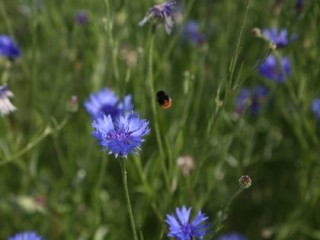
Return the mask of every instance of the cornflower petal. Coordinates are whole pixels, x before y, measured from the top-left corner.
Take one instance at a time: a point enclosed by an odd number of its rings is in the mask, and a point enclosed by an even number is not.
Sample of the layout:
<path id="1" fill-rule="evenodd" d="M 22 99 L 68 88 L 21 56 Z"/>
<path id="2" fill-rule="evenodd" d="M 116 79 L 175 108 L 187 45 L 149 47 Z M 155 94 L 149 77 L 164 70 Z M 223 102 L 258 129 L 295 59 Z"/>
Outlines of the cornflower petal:
<path id="1" fill-rule="evenodd" d="M 143 137 L 151 130 L 148 126 L 148 121 L 140 119 L 138 115 L 133 113 L 129 113 L 114 120 L 110 115 L 99 118 L 93 121 L 92 125 L 95 130 L 92 133 L 94 137 L 98 140 L 100 145 L 102 146 L 102 150 L 108 149 L 110 154 L 114 154 L 116 158 L 119 156 L 126 157 L 130 153 L 136 153 L 140 148 L 141 143 L 143 142 Z"/>
<path id="2" fill-rule="evenodd" d="M 208 228 L 209 224 L 205 223 L 204 222 L 209 218 L 203 214 L 202 214 L 200 210 L 197 215 L 193 221 L 191 223 L 189 222 L 190 218 L 191 207 L 188 209 L 184 206 L 183 205 L 181 209 L 177 208 L 176 209 L 175 214 L 170 214 L 172 215 L 167 214 L 165 222 L 169 225 L 169 230 L 168 237 L 173 237 L 178 240 L 189 240 L 193 238 L 202 239 L 204 235 L 208 234 Z"/>
<path id="3" fill-rule="evenodd" d="M 131 102 L 132 99 L 130 95 L 127 95 L 122 102 L 120 100 L 118 96 L 112 91 L 108 88 L 105 88 L 100 91 L 96 93 L 90 95 L 90 97 L 85 100 L 84 105 L 87 111 L 91 116 L 92 119 L 96 119 L 103 116 L 104 115 L 108 115 L 110 114 L 112 118 L 117 118 L 122 114 L 129 112 L 131 112 L 133 108 L 133 104 Z"/>
<path id="4" fill-rule="evenodd" d="M 14 59 L 13 60 L 19 57 L 20 55 L 20 51 L 18 45 L 14 42 L 12 38 L 4 34 L 0 35 L 0 55 L 1 55 L 10 59 Z"/>
<path id="5" fill-rule="evenodd" d="M 27 231 L 29 232 L 24 232 L 15 234 L 15 235 L 11 237 L 10 236 L 8 240 L 43 240 L 43 238 L 42 237 L 37 235 L 37 233 L 32 231 Z"/>
<path id="6" fill-rule="evenodd" d="M 160 24 L 163 24 L 167 33 L 167 34 L 171 34 L 172 29 L 174 24 L 173 19 L 173 14 L 176 3 L 175 1 L 166 1 L 166 2 L 154 6 L 149 9 L 146 14 L 144 18 L 139 22 L 139 26 L 143 26 L 148 22 L 149 22 L 155 27 Z"/>

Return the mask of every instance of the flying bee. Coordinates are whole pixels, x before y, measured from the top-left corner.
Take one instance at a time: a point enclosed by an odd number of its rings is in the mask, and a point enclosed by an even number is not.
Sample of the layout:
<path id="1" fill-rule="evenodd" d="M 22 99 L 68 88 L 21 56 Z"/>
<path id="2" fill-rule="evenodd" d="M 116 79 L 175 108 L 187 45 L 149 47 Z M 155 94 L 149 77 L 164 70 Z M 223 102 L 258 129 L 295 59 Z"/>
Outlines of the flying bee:
<path id="1" fill-rule="evenodd" d="M 172 101 L 168 94 L 164 91 L 163 90 L 159 90 L 156 94 L 156 99 L 157 101 L 163 109 L 167 109 L 171 107 L 172 105 Z"/>

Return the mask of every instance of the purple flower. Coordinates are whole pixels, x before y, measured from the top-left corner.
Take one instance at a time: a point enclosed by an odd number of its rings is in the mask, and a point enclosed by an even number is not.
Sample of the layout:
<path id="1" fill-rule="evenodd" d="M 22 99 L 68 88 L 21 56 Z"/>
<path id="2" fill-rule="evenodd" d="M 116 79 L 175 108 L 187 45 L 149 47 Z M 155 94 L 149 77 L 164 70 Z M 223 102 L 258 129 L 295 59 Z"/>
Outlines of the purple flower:
<path id="1" fill-rule="evenodd" d="M 158 25 L 163 23 L 167 34 L 170 34 L 172 30 L 173 26 L 173 18 L 174 10 L 176 3 L 175 1 L 167 1 L 163 3 L 156 5 L 150 8 L 144 18 L 139 22 L 139 26 L 144 26 L 148 21 L 152 24 L 154 28 Z"/>
<path id="2" fill-rule="evenodd" d="M 8 240 L 42 240 L 43 238 L 39 236 L 34 232 L 30 231 L 26 232 L 24 232 L 15 234 L 15 235 L 11 237 L 10 236 Z"/>
<path id="3" fill-rule="evenodd" d="M 267 58 L 264 63 L 260 65 L 259 70 L 259 71 L 262 76 L 267 78 L 276 82 L 283 83 L 288 75 L 290 75 L 291 71 L 289 59 L 287 57 L 283 57 L 283 58 L 278 60 L 276 56 L 271 54 Z"/>
<path id="4" fill-rule="evenodd" d="M 268 93 L 268 90 L 263 86 L 259 85 L 253 90 L 251 90 L 247 88 L 241 88 L 237 97 L 235 101 L 236 107 L 236 112 L 237 114 L 241 114 L 246 107 L 246 106 L 250 106 L 250 111 L 253 115 L 257 115 L 259 113 L 261 106 L 265 99 Z"/>
<path id="5" fill-rule="evenodd" d="M 274 27 L 270 29 L 264 29 L 263 31 L 263 35 L 278 47 L 284 47 L 288 44 L 287 35 L 287 29 L 284 28 L 279 31 L 278 30 L 276 27 Z"/>
<path id="6" fill-rule="evenodd" d="M 9 98 L 13 97 L 13 93 L 12 92 L 8 90 L 6 85 L 0 85 L 0 116 L 4 116 L 16 110 L 16 107 L 10 102 Z"/>
<path id="7" fill-rule="evenodd" d="M 228 234 L 222 235 L 217 239 L 220 240 L 246 240 L 248 239 L 244 236 L 240 234 L 236 233 L 230 233 Z"/>
<path id="8" fill-rule="evenodd" d="M 318 97 L 314 99 L 311 105 L 312 110 L 314 113 L 317 119 L 320 120 L 320 97 Z"/>
<path id="9" fill-rule="evenodd" d="M 182 39 L 190 42 L 196 46 L 198 46 L 203 45 L 206 41 L 206 39 L 205 35 L 200 33 L 198 24 L 194 21 L 188 21 L 183 27 L 181 33 L 181 35 Z"/>
<path id="10" fill-rule="evenodd" d="M 209 232 L 208 228 L 209 224 L 204 222 L 209 218 L 200 211 L 198 213 L 194 219 L 191 223 L 189 222 L 190 218 L 191 206 L 188 210 L 184 205 L 181 209 L 176 208 L 176 212 L 170 215 L 167 213 L 165 222 L 169 225 L 169 230 L 168 237 L 173 237 L 177 240 L 190 240 L 195 238 L 198 239 L 202 239 L 204 235 L 205 235 Z"/>
<path id="11" fill-rule="evenodd" d="M 87 11 L 85 10 L 80 10 L 76 13 L 75 18 L 75 22 L 80 25 L 84 25 L 89 23 L 89 15 Z"/>
<path id="12" fill-rule="evenodd" d="M 150 130 L 148 126 L 149 122 L 146 120 L 140 120 L 139 116 L 133 113 L 129 113 L 124 116 L 121 116 L 117 119 L 112 119 L 111 115 L 106 116 L 106 115 L 93 121 L 92 125 L 95 130 L 93 131 L 93 135 L 99 142 L 103 150 L 109 149 L 109 154 L 114 154 L 116 158 L 120 155 L 122 157 L 126 157 L 129 153 L 133 152 L 137 154 L 136 149 L 140 149 L 140 144 L 144 141 L 143 136 L 145 136 Z"/>
<path id="13" fill-rule="evenodd" d="M 10 59 L 14 59 L 13 60 L 19 57 L 20 55 L 20 51 L 17 44 L 14 42 L 12 38 L 4 34 L 0 35 L 0 55 L 1 55 Z"/>
<path id="14" fill-rule="evenodd" d="M 125 96 L 124 100 L 120 101 L 119 97 L 112 91 L 108 88 L 106 88 L 96 93 L 92 94 L 91 94 L 89 98 L 85 100 L 84 105 L 88 113 L 91 115 L 92 119 L 95 119 L 104 115 L 111 115 L 112 118 L 116 118 L 123 113 L 132 111 L 133 107 L 131 100 L 132 99 L 130 95 Z"/>

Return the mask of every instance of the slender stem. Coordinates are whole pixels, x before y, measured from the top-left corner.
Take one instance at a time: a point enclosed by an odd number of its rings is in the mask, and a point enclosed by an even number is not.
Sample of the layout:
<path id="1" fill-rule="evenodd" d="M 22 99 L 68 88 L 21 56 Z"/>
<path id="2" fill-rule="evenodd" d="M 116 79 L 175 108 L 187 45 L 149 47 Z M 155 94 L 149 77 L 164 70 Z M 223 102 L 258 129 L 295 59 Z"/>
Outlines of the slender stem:
<path id="1" fill-rule="evenodd" d="M 161 165 L 163 172 L 166 184 L 168 189 L 170 189 L 169 177 L 168 176 L 167 170 L 165 165 L 164 152 L 160 134 L 160 130 L 158 120 L 157 114 L 156 105 L 155 101 L 151 101 L 153 115 L 154 125 L 155 132 L 159 150 L 161 159 Z M 156 95 L 155 94 L 155 90 L 153 82 L 153 69 L 152 65 L 153 55 L 153 48 L 155 35 L 152 33 L 150 45 L 148 60 L 148 68 L 147 81 L 149 84 L 150 93 L 151 97 Z"/>
<path id="2" fill-rule="evenodd" d="M 233 195 L 230 199 L 226 205 L 217 221 L 217 225 L 214 231 L 214 232 L 218 232 L 221 228 L 224 221 L 227 220 L 229 212 L 229 209 L 231 204 L 236 197 L 245 189 L 244 187 L 240 187 Z"/>
<path id="3" fill-rule="evenodd" d="M 67 123 L 69 119 L 69 116 L 67 116 L 61 123 L 54 128 L 50 126 L 47 126 L 40 135 L 36 137 L 25 146 L 24 148 L 14 155 L 13 155 L 2 161 L 0 161 L 0 166 L 5 165 L 15 160 L 20 158 L 20 157 L 28 152 L 40 143 L 41 143 L 43 139 L 44 139 L 48 136 L 61 130 Z"/>
<path id="4" fill-rule="evenodd" d="M 113 35 L 113 24 L 111 15 L 110 10 L 109 0 L 105 0 L 105 2 L 107 17 L 105 24 L 105 30 L 107 31 L 108 37 L 107 35 L 110 44 L 112 56 L 112 62 L 113 64 L 115 77 L 117 82 L 119 81 L 119 69 L 117 60 L 118 50 L 118 46 L 115 41 Z"/>
<path id="5" fill-rule="evenodd" d="M 133 238 L 134 240 L 138 240 L 133 214 L 130 200 L 128 188 L 127 181 L 127 174 L 125 166 L 125 158 L 121 158 L 120 161 L 120 166 L 122 175 L 123 183 L 125 194 L 127 204 L 127 208 L 130 220 L 130 222 L 132 230 Z"/>

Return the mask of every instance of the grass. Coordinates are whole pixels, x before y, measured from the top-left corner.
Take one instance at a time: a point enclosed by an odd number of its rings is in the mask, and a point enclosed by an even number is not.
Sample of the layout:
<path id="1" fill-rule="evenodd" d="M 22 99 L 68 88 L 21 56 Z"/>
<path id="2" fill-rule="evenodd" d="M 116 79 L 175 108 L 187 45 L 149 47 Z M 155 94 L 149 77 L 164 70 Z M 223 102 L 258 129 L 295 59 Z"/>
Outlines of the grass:
<path id="1" fill-rule="evenodd" d="M 0 75 L 15 96 L 13 103 L 19 110 L 0 119 L 0 238 L 5 239 L 17 232 L 34 230 L 47 239 L 83 240 L 88 239 L 133 239 L 126 207 L 119 160 L 101 150 L 92 136 L 91 120 L 82 103 L 90 94 L 108 86 L 121 97 L 131 93 L 134 104 L 134 110 L 150 122 L 151 131 L 138 155 L 129 155 L 126 162 L 129 192 L 139 239 L 165 239 L 168 231 L 164 218 L 176 208 L 184 205 L 193 207 L 193 212 L 200 209 L 209 217 L 213 230 L 221 219 L 221 227 L 214 237 L 227 232 L 239 232 L 251 239 L 320 239 L 320 217 L 319 159 L 320 135 L 319 123 L 311 110 L 312 99 L 320 95 L 319 72 L 319 42 L 318 25 L 320 6 L 317 1 L 308 1 L 300 13 L 295 10 L 293 1 L 282 1 L 279 9 L 272 1 L 250 0 L 248 8 L 245 1 L 186 1 L 183 10 L 183 23 L 177 22 L 171 35 L 167 35 L 162 27 L 158 27 L 153 40 L 150 25 L 141 28 L 137 25 L 154 1 L 74 1 L 24 1 L 13 0 L 0 2 L 0 32 L 12 36 L 19 45 L 22 55 L 16 62 L 10 64 L 2 58 L 0 64 Z M 269 43 L 252 35 L 252 27 L 267 28 L 272 27 L 287 28 L 289 34 L 296 33 L 299 37 L 283 49 L 272 51 L 290 58 L 292 73 L 282 85 L 258 75 L 257 61 L 263 61 L 270 50 Z M 258 84 L 266 86 L 269 91 L 259 115 L 252 115 L 248 109 L 236 118 L 235 101 L 242 86 L 253 88 Z M 179 32 L 183 24 L 190 19 L 197 21 L 206 38 L 206 44 L 198 46 L 181 42 Z M 219 215 L 238 188 L 238 179 L 243 175 L 249 175 L 254 183 L 233 200 L 225 220 Z M 167 90 L 174 104 L 170 109 L 164 110 L 157 106 L 155 92 L 161 89 Z M 183 175 L 176 160 L 183 155 L 193 156 L 195 166 L 188 176 Z M 66 105 L 72 94 L 79 98 L 79 111 L 72 114 L 66 111 Z M 82 8 L 89 13 L 89 24 L 81 25 L 75 23 L 74 16 Z M 128 64 L 129 52 L 134 61 Z M 149 55 L 152 44 L 153 54 Z"/>

